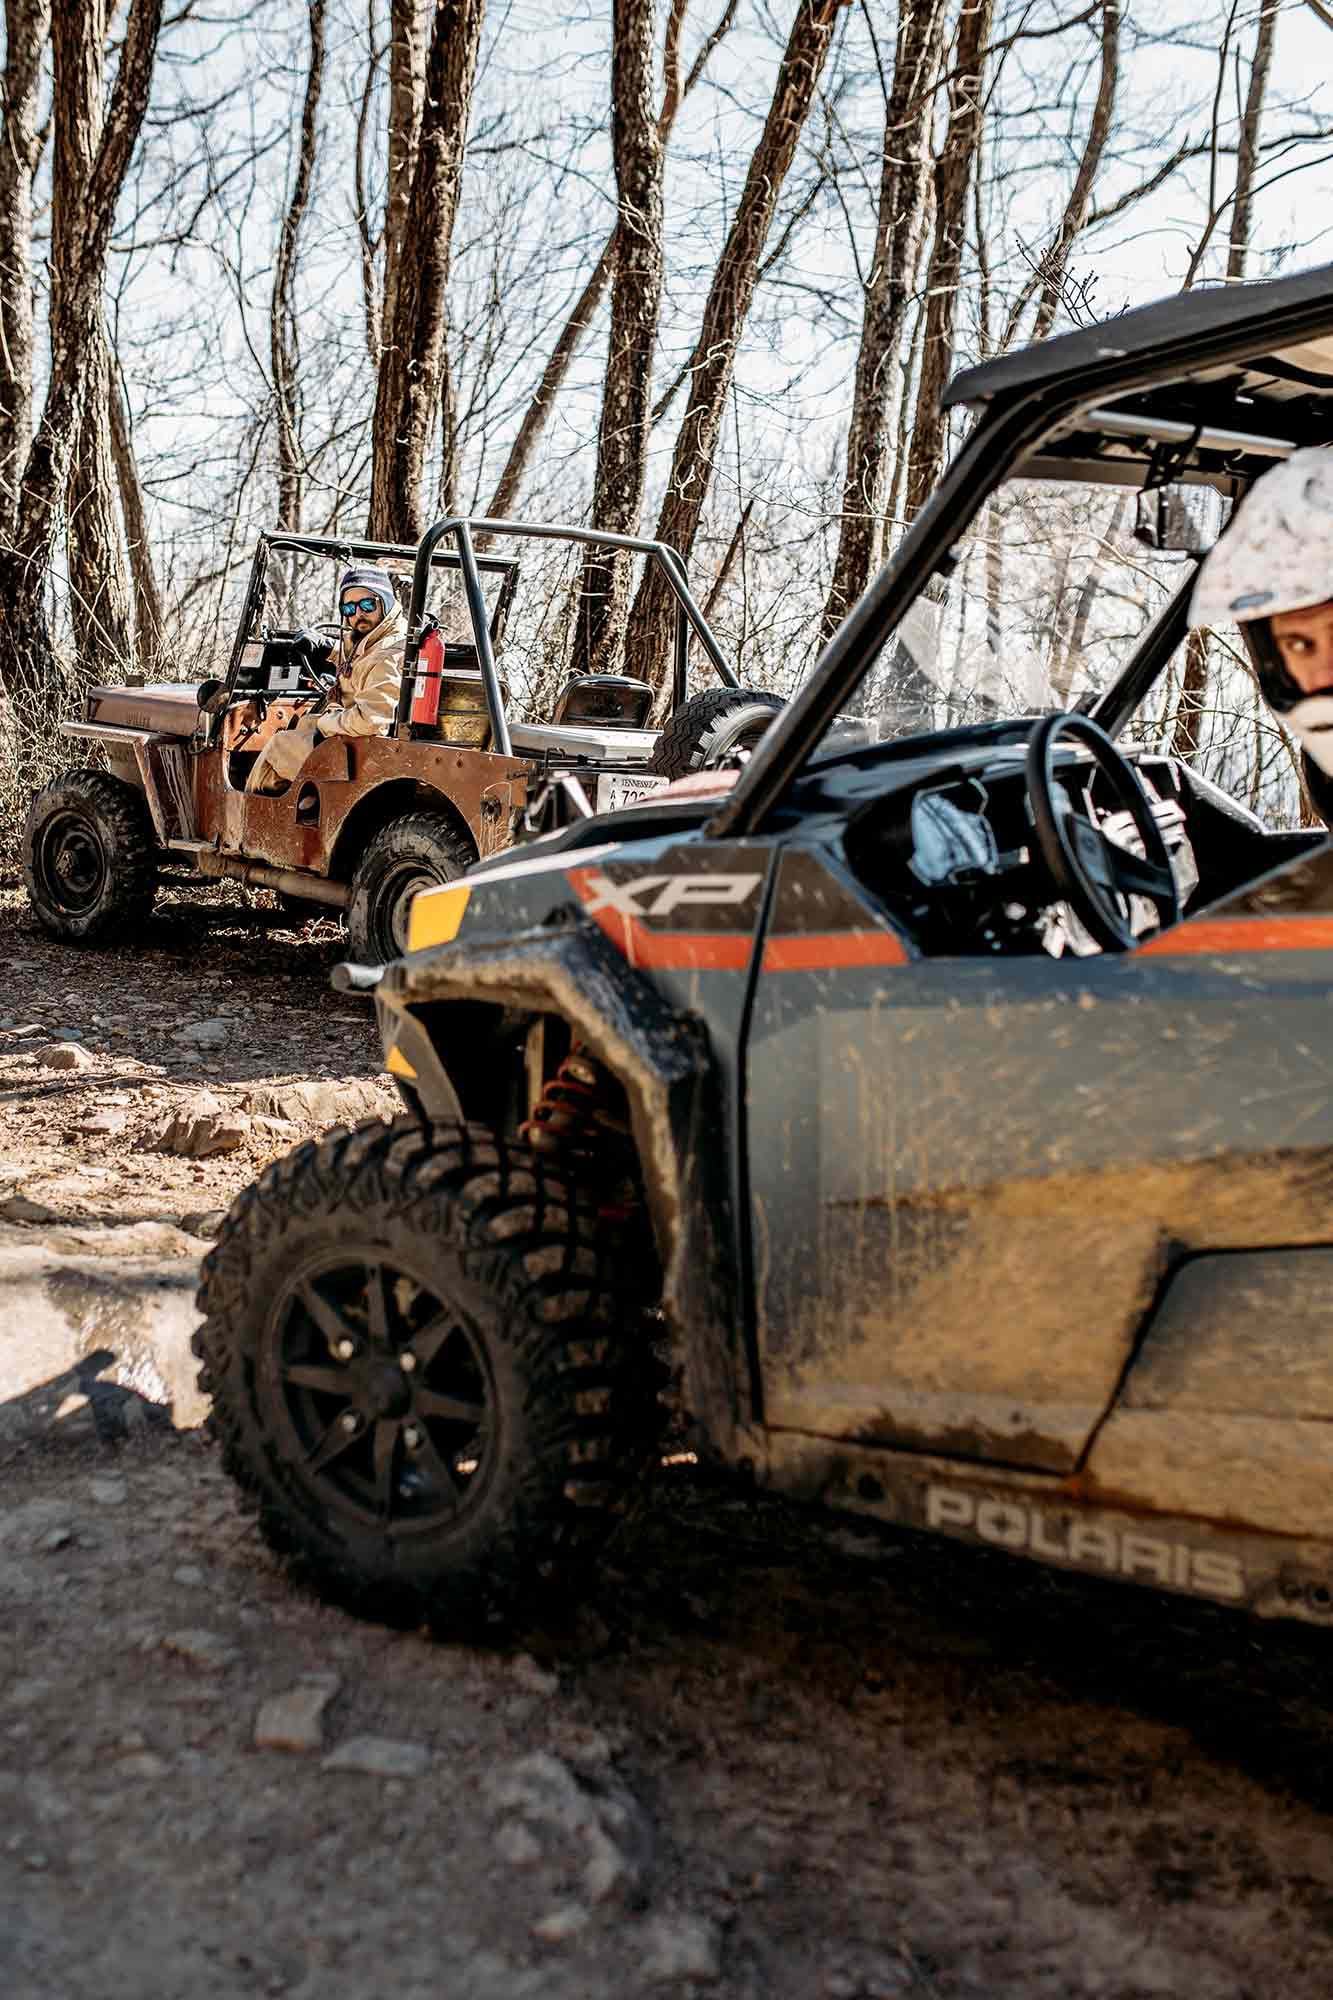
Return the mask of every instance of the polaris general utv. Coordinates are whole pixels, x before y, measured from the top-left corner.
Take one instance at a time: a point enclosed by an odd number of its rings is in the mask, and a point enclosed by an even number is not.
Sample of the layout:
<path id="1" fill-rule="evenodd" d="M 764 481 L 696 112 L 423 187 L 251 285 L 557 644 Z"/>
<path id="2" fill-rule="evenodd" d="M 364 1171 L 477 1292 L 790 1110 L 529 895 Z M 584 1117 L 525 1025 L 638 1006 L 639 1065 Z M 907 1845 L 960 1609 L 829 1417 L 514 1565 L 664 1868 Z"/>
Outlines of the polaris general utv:
<path id="1" fill-rule="evenodd" d="M 417 549 L 290 534 L 261 536 L 227 677 L 202 683 L 90 688 L 81 720 L 63 725 L 66 734 L 99 744 L 109 768 L 66 770 L 35 797 L 25 827 L 25 879 L 35 915 L 57 936 L 91 942 L 117 937 L 148 913 L 160 875 L 234 879 L 274 890 L 293 908 L 344 911 L 354 954 L 381 960 L 405 948 L 407 911 L 418 888 L 450 881 L 515 838 L 533 780 L 564 776 L 565 786 L 542 785 L 556 818 L 568 792 L 579 807 L 615 805 L 665 784 L 683 769 L 732 756 L 771 724 L 776 698 L 743 692 L 691 594 L 679 558 L 662 544 L 555 526 L 449 519 L 434 524 Z M 662 736 L 648 726 L 654 695 L 646 682 L 625 676 L 581 675 L 567 681 L 546 724 L 510 719 L 507 690 L 496 665 L 519 574 L 514 558 L 475 553 L 472 528 L 490 537 L 536 537 L 619 547 L 659 566 L 677 603 L 673 716 Z M 246 794 L 245 781 L 266 743 L 308 712 L 327 692 L 311 666 L 304 623 L 324 609 L 319 636 L 336 641 L 338 572 L 361 561 L 389 570 L 409 611 L 405 667 L 398 713 L 388 736 L 326 736 L 281 795 Z M 691 636 L 723 685 L 687 698 Z"/>
<path id="2" fill-rule="evenodd" d="M 1163 745 L 1161 687 L 1186 638 L 1190 563 L 1140 634 L 1123 638 L 1133 576 L 1182 533 L 1293 448 L 1333 438 L 1333 267 L 1171 300 L 967 371 L 946 392 L 977 419 L 937 492 L 736 781 L 709 776 L 564 831 L 416 900 L 413 951 L 384 968 L 346 967 L 343 982 L 373 988 L 405 1115 L 299 1149 L 239 1198 L 204 1266 L 198 1347 L 229 1464 L 276 1542 L 343 1597 L 456 1622 L 509 1599 L 602 1531 L 652 1455 L 662 1360 L 700 1452 L 798 1496 L 1050 1563 L 1283 1616 L 1333 1623 L 1333 1090 L 1330 1086 L 1333 846 L 1321 831 L 1275 832 Z M 1085 630 L 1104 662 L 1078 710 L 1000 718 L 885 737 L 909 690 L 945 684 L 912 622 L 987 499 L 1008 479 L 1004 504 L 1099 522 L 1139 510 L 1141 539 Z M 859 745 L 831 726 L 847 710 L 866 723 Z"/>

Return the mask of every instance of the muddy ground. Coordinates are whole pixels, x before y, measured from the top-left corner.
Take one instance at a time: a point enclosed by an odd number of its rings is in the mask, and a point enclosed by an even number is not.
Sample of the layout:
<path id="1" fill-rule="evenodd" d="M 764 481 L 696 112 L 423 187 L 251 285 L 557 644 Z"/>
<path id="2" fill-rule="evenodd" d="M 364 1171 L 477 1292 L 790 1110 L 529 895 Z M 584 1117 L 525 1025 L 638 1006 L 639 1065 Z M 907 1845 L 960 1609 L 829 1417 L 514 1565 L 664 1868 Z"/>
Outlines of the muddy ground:
<path id="1" fill-rule="evenodd" d="M 80 1410 L 39 1440 L 0 1445 L 0 1993 L 13 2000 L 210 2000 L 281 1994 L 321 2000 L 595 2000 L 696 1991 L 763 2000 L 1183 1995 L 1189 2000 L 1325 2000 L 1333 1922 L 1333 1650 L 1325 1637 L 813 1517 L 670 1468 L 602 1566 L 589 1596 L 493 1651 L 360 1625 L 293 1586 L 240 1513 L 207 1439 L 166 1429 L 142 1408 L 121 1437 L 99 1436 Z M 94 956 L 61 949 L 29 931 L 12 896 L 0 912 L 0 1200 L 5 1230 L 29 1243 L 99 1232 L 105 1253 L 147 1228 L 167 1255 L 198 1256 L 209 1216 L 282 1144 L 260 1127 L 234 1152 L 198 1163 L 142 1149 L 181 1100 L 210 1080 L 227 1096 L 313 1077 L 372 1086 L 380 1065 L 368 1019 L 324 983 L 340 945 L 331 925 L 297 936 L 260 908 L 164 906 L 144 947 Z M 55 1073 L 33 1063 L 23 1028 L 80 1035 L 92 1067 Z M 231 1039 L 200 1053 L 179 1030 L 225 1018 Z M 107 1100 L 127 1117 L 117 1131 L 84 1130 Z"/>

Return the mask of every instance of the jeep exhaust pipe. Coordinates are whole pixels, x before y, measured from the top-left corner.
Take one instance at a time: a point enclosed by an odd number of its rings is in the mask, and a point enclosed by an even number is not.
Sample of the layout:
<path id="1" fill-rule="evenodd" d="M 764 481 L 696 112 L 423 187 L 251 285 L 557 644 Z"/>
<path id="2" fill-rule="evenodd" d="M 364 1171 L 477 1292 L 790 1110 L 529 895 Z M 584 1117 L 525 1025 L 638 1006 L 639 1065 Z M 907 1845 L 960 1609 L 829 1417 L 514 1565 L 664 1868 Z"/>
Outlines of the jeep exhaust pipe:
<path id="1" fill-rule="evenodd" d="M 211 879 L 232 879 L 251 886 L 278 891 L 340 910 L 345 908 L 350 897 L 347 884 L 327 880 L 298 871 L 275 867 L 262 862 L 205 851 L 193 857 L 199 873 Z"/>

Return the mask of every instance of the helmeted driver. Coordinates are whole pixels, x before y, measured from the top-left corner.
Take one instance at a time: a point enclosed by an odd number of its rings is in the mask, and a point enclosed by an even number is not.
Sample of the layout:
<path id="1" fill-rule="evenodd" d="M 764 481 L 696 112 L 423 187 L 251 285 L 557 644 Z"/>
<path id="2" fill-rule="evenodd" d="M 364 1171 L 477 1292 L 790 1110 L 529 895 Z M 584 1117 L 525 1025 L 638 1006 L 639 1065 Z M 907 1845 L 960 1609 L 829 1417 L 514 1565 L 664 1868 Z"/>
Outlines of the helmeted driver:
<path id="1" fill-rule="evenodd" d="M 246 784 L 247 793 L 280 793 L 294 779 L 319 740 L 330 735 L 363 736 L 388 734 L 400 697 L 407 621 L 388 572 L 372 565 L 346 569 L 340 581 L 338 600 L 342 631 L 339 640 L 327 645 L 316 635 L 303 635 L 312 666 L 337 670 L 333 688 L 319 703 L 270 740 L 256 760 Z"/>
<path id="2" fill-rule="evenodd" d="M 1191 621 L 1199 626 L 1235 622 L 1247 628 L 1263 698 L 1301 747 L 1302 766 L 1311 801 L 1327 825 L 1333 825 L 1333 450 L 1307 447 L 1260 477 L 1237 508 L 1234 518 L 1202 564 L 1191 602 Z"/>

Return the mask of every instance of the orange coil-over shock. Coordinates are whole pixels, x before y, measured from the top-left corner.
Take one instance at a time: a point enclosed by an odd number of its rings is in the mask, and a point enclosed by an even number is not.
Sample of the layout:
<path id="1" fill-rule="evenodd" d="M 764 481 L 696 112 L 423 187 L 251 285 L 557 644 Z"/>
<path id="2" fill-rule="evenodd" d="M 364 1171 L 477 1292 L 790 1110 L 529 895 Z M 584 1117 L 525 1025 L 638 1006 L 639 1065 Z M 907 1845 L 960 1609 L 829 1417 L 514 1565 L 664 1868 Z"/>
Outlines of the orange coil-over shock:
<path id="1" fill-rule="evenodd" d="M 546 1083 L 529 1117 L 520 1128 L 520 1135 L 535 1152 L 550 1156 L 557 1155 L 572 1164 L 592 1164 L 622 1170 L 630 1140 L 623 1093 L 614 1078 L 577 1041 Z"/>

